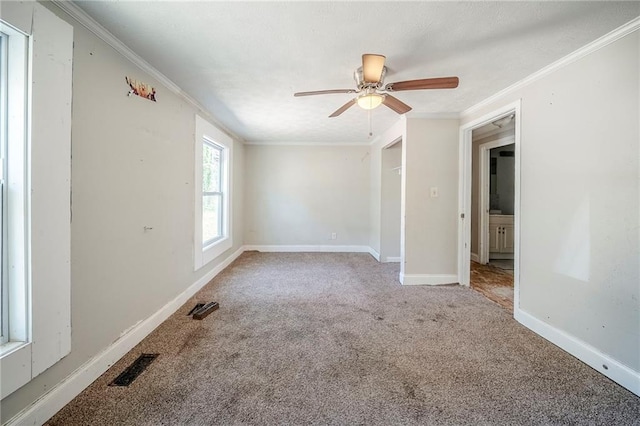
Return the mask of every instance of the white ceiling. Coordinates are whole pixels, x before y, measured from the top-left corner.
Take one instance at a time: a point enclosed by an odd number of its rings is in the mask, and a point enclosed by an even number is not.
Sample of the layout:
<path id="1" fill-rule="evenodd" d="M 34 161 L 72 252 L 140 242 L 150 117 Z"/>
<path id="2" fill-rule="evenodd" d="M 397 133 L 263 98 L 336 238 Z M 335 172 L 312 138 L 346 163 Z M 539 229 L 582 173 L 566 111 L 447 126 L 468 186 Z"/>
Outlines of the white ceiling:
<path id="1" fill-rule="evenodd" d="M 336 119 L 327 116 L 354 96 L 346 94 L 293 98 L 293 92 L 354 87 L 353 72 L 360 65 L 362 53 L 378 53 L 387 56 L 387 82 L 455 75 L 460 77 L 460 87 L 452 90 L 427 90 L 396 93 L 398 98 L 414 108 L 409 114 L 457 113 L 477 103 L 640 15 L 640 2 L 343 2 L 99 1 L 74 1 L 85 11 L 134 51 L 203 105 L 227 128 L 248 142 L 321 143 L 368 143 L 367 112 L 354 106 Z M 371 113 L 374 136 L 384 131 L 398 119 L 398 115 L 382 105 Z M 162 102 L 161 90 L 156 97 Z"/>

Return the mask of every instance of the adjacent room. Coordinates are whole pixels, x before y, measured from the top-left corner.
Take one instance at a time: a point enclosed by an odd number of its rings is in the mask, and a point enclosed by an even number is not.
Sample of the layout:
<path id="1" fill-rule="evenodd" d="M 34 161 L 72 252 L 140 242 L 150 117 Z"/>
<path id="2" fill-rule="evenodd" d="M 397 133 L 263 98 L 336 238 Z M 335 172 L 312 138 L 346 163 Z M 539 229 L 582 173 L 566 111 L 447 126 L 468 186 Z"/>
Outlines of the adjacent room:
<path id="1" fill-rule="evenodd" d="M 10 0 L 0 2 L 1 270 L 0 423 L 4 425 L 173 424 L 636 424 L 640 415 L 640 1 L 515 2 L 323 2 Z"/>

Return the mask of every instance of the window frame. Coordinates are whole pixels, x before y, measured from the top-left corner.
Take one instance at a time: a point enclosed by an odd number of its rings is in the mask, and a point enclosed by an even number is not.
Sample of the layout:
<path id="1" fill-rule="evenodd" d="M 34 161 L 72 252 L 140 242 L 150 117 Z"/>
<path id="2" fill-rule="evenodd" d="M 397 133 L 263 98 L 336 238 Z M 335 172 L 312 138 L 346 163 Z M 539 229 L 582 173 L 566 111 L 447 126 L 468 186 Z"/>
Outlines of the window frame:
<path id="1" fill-rule="evenodd" d="M 226 167 L 225 160 L 225 148 L 205 136 L 202 141 L 204 150 L 204 146 L 208 146 L 213 149 L 219 152 L 218 185 L 218 191 L 205 191 L 204 188 L 202 192 L 203 206 L 205 197 L 218 197 L 220 201 L 219 205 L 218 220 L 218 225 L 217 236 L 208 240 L 204 240 L 204 234 L 203 237 L 203 248 L 215 243 L 225 236 L 224 227 L 225 213 L 223 208 L 226 196 L 225 195 L 225 171 Z M 203 218 L 203 229 L 204 227 L 204 216 Z M 203 174 L 204 172 L 204 163 L 203 165 Z"/>
<path id="2" fill-rule="evenodd" d="M 9 246 L 10 283 L 9 312 L 10 341 L 0 346 L 0 369 L 2 376 L 0 383 L 0 400 L 12 393 L 56 363 L 71 351 L 71 283 L 70 260 L 71 216 L 71 115 L 73 47 L 73 27 L 38 2 L 10 2 L 2 5 L 2 30 L 16 32 L 24 42 L 23 57 L 26 68 L 22 73 L 9 74 L 8 95 L 11 104 L 16 103 L 15 111 L 22 111 L 23 121 L 15 120 L 12 111 L 8 111 L 9 138 L 8 143 L 10 166 L 8 170 L 9 186 L 18 183 L 23 192 L 17 195 L 11 187 L 8 216 L 9 243 L 23 245 L 17 249 Z M 12 96 L 11 90 L 23 85 L 20 96 Z M 25 84 L 17 83 L 14 77 L 22 79 Z M 21 280 L 22 284 L 16 288 L 16 282 Z M 8 66 L 14 67 L 11 58 Z"/>
<path id="3" fill-rule="evenodd" d="M 226 134 L 201 116 L 195 114 L 195 161 L 194 168 L 195 172 L 194 179 L 195 196 L 194 255 L 194 270 L 198 270 L 233 246 L 232 229 L 232 199 L 233 193 L 232 184 L 233 140 Z M 221 159 L 221 196 L 222 200 L 221 207 L 222 220 L 220 237 L 210 241 L 203 241 L 203 199 L 206 194 L 203 190 L 203 146 L 208 143 L 221 148 L 222 152 Z"/>
<path id="4" fill-rule="evenodd" d="M 2 83 L 6 96 L 2 108 L 3 120 L 7 121 L 3 134 L 3 170 L 6 166 L 6 181 L 3 195 L 8 195 L 3 201 L 3 242 L 2 259 L 4 268 L 2 268 L 3 280 L 2 290 L 3 296 L 3 334 L 0 349 L 0 357 L 8 352 L 17 350 L 28 343 L 30 339 L 28 284 L 28 220 L 29 208 L 27 196 L 28 174 L 28 132 L 29 88 L 27 82 L 29 78 L 28 60 L 29 54 L 29 37 L 6 23 L 0 21 L 0 31 L 3 35 L 3 46 L 6 50 L 4 67 L 6 71 Z M 7 165 L 11 156 L 11 168 Z"/>
<path id="5" fill-rule="evenodd" d="M 7 178 L 6 174 L 7 168 L 6 139 L 7 112 L 8 96 L 6 92 L 7 88 L 8 57 L 7 53 L 8 43 L 8 38 L 6 34 L 0 30 L 0 262 L 2 266 L 0 268 L 0 346 L 9 340 L 8 295 L 7 262 L 6 253 L 7 255 L 7 226 L 6 222 L 7 214 L 6 208 L 7 204 Z"/>

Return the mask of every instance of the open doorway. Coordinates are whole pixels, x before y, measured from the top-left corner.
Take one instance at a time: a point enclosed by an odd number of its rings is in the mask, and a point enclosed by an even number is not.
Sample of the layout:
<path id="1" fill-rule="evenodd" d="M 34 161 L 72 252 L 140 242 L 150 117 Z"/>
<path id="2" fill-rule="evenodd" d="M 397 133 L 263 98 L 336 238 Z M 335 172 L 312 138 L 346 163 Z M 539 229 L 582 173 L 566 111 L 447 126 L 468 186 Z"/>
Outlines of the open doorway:
<path id="1" fill-rule="evenodd" d="M 513 310 L 514 231 L 515 185 L 515 114 L 511 114 L 472 130 L 472 145 L 471 244 L 470 287 L 509 310 Z"/>
<path id="2" fill-rule="evenodd" d="M 402 139 L 399 139 L 384 147 L 381 153 L 381 200 L 380 221 L 381 225 L 380 230 L 380 262 L 401 262 L 401 239 L 402 225 L 401 202 L 402 154 L 403 146 Z"/>
<path id="3" fill-rule="evenodd" d="M 461 127 L 460 156 L 460 201 L 459 250 L 458 264 L 460 284 L 471 286 L 506 308 L 515 312 L 518 308 L 519 232 L 519 132 L 520 106 L 518 101 Z"/>

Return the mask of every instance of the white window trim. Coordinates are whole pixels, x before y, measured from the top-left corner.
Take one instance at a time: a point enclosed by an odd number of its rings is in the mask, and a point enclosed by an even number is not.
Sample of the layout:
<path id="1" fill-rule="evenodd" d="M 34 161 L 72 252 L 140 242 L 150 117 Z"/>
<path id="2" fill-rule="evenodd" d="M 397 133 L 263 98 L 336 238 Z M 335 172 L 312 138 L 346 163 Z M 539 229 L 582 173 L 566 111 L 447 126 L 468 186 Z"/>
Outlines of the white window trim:
<path id="1" fill-rule="evenodd" d="M 28 65 L 27 82 L 25 140 L 24 146 L 25 168 L 22 172 L 24 184 L 24 204 L 21 217 L 24 231 L 24 250 L 18 253 L 24 258 L 15 262 L 24 264 L 24 274 L 23 333 L 18 340 L 0 346 L 0 369 L 2 373 L 0 398 L 4 398 L 50 367 L 71 351 L 70 296 L 70 216 L 71 114 L 73 27 L 36 2 L 10 2 L 2 5 L 2 21 L 28 37 Z M 10 322 L 10 328 L 21 322 Z"/>
<path id="2" fill-rule="evenodd" d="M 11 83 L 7 87 L 9 101 L 7 105 L 7 153 L 11 160 L 11 167 L 8 167 L 7 183 L 8 191 L 6 217 L 8 234 L 6 240 L 8 254 L 6 258 L 8 269 L 6 275 L 8 291 L 8 333 L 11 340 L 0 347 L 0 353 L 18 348 L 29 341 L 28 288 L 28 213 L 29 206 L 27 195 L 28 177 L 27 173 L 28 149 L 28 99 L 28 56 L 27 52 L 28 36 L 0 21 L 0 31 L 7 35 L 8 78 Z"/>
<path id="3" fill-rule="evenodd" d="M 213 149 L 218 151 L 220 156 L 219 159 L 219 169 L 220 177 L 219 175 L 220 186 L 219 191 L 204 192 L 201 194 L 201 198 L 205 196 L 220 196 L 220 200 L 222 201 L 221 206 L 224 206 L 225 199 L 228 194 L 225 191 L 225 183 L 226 179 L 225 170 L 227 168 L 226 159 L 226 151 L 225 147 L 220 145 L 206 137 L 203 140 L 203 145 L 207 145 Z M 225 212 L 221 210 L 222 219 L 219 224 L 218 236 L 203 243 L 205 247 L 214 244 L 225 236 L 224 222 L 225 218 L 224 216 Z"/>
<path id="4" fill-rule="evenodd" d="M 233 243 L 232 236 L 232 199 L 233 195 L 232 174 L 231 170 L 233 162 L 233 140 L 226 134 L 198 115 L 195 115 L 195 177 L 195 215 L 194 238 L 194 270 L 199 269 L 232 247 Z M 224 194 L 223 199 L 223 222 L 222 226 L 223 236 L 204 247 L 202 241 L 202 207 L 203 143 L 206 139 L 224 148 L 222 189 Z"/>
<path id="5" fill-rule="evenodd" d="M 2 193 L 0 196 L 1 200 L 0 207 L 2 209 L 0 225 L 2 226 L 2 240 L 0 248 L 0 253 L 3 265 L 7 265 L 7 233 L 8 229 L 7 224 L 7 194 L 8 196 L 6 173 L 6 161 L 7 149 L 5 140 L 6 132 L 0 135 L 0 149 L 2 149 L 0 156 L 1 165 L 0 166 L 2 177 L 4 183 L 0 189 Z M 2 288 L 0 288 L 0 302 L 2 306 L 0 308 L 2 319 L 0 344 L 6 343 L 9 335 L 8 324 L 8 292 L 7 267 L 5 266 L 0 269 L 2 276 Z M 0 36 L 0 65 L 2 68 L 0 71 L 0 94 L 3 94 L 8 88 L 7 79 L 8 59 L 7 48 L 9 46 L 5 30 Z M 0 107 L 0 129 L 5 130 L 5 126 L 8 125 L 7 114 L 7 106 L 3 97 Z M 0 21 L 0 32 L 4 29 Z"/>

